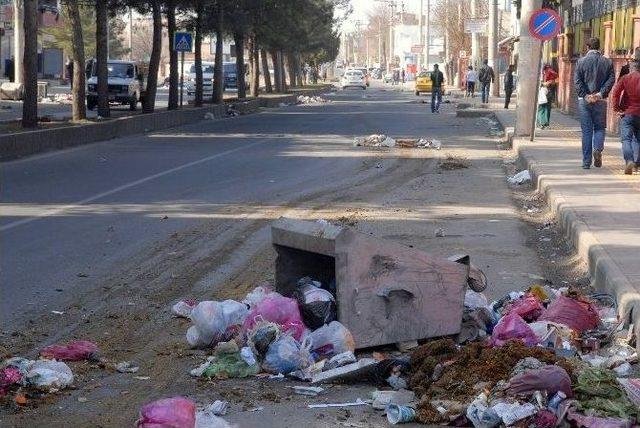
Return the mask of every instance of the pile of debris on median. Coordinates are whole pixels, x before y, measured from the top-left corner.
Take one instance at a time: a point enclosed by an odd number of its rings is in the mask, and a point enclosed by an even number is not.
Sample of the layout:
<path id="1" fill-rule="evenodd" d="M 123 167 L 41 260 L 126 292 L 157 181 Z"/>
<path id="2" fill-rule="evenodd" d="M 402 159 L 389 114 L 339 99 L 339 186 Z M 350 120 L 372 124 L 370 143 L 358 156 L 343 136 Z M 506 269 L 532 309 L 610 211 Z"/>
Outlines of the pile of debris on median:
<path id="1" fill-rule="evenodd" d="M 439 150 L 441 149 L 442 145 L 441 141 L 433 139 L 431 140 L 425 138 L 413 139 L 408 138 L 396 139 L 390 137 L 384 134 L 374 134 L 364 137 L 356 137 L 354 140 L 354 146 L 371 147 L 388 147 L 411 148 L 425 148 Z"/>
<path id="2" fill-rule="evenodd" d="M 300 104 L 320 104 L 332 102 L 320 96 L 313 96 L 299 95 L 297 98 L 297 103 Z"/>
<path id="3" fill-rule="evenodd" d="M 369 382 L 378 386 L 369 398 L 351 403 L 316 404 L 321 407 L 363 405 L 386 411 L 391 424 L 413 421 L 424 423 L 488 428 L 502 426 L 551 427 L 563 425 L 591 427 L 629 427 L 640 420 L 640 374 L 633 336 L 618 318 L 615 300 L 607 294 L 585 295 L 569 289 L 535 285 L 523 292 L 515 291 L 490 304 L 481 292 L 468 289 L 459 302 L 461 312 L 455 334 L 445 337 L 414 341 L 398 340 L 398 351 L 379 346 L 356 352 L 368 340 L 352 333 L 348 326 L 354 321 L 348 317 L 342 322 L 340 308 L 358 308 L 359 302 L 344 297 L 354 295 L 339 288 L 347 286 L 348 275 L 338 271 L 328 284 L 310 277 L 301 277 L 287 296 L 266 285 L 256 288 L 241 301 L 181 302 L 174 309 L 176 314 L 190 317 L 193 323 L 187 332 L 187 340 L 191 346 L 213 349 L 212 355 L 191 371 L 192 376 L 212 378 L 245 377 L 253 376 L 279 378 L 285 376 L 315 385 L 330 382 Z M 408 263 L 397 248 L 382 242 L 371 260 L 359 260 L 358 233 L 343 239 L 343 228 L 320 222 L 306 229 L 298 223 L 289 224 L 297 237 L 289 241 L 274 231 L 274 241 L 281 257 L 287 254 L 286 242 L 300 242 L 300 236 L 306 234 L 319 242 L 335 241 L 336 271 L 370 265 L 360 277 L 360 294 L 366 288 L 368 279 L 386 284 L 377 291 L 388 311 L 398 310 L 393 300 L 415 299 L 416 292 L 403 289 L 404 297 L 392 295 L 395 269 L 403 270 L 402 264 L 415 263 L 419 256 L 412 253 L 413 261 Z M 478 278 L 486 279 L 480 271 L 472 267 L 466 283 L 481 291 L 486 284 L 478 285 Z M 386 321 L 385 331 L 394 331 L 397 313 L 377 314 Z M 298 386 L 296 392 L 315 397 L 323 388 Z M 351 268 L 338 259 L 342 253 L 350 250 Z M 453 275 L 452 266 L 442 264 L 440 273 Z M 435 294 L 427 294 L 432 300 L 447 300 Z M 373 321 L 370 334 L 379 337 Z M 416 314 L 424 323 L 429 314 Z M 369 239 L 363 247 L 370 249 L 373 241 Z M 345 241 L 353 247 L 339 248 Z M 396 254 L 397 258 L 390 258 L 385 251 Z M 289 267 L 289 259 L 280 264 Z M 430 286 L 425 278 L 424 290 Z M 430 276 L 425 269 L 422 278 Z"/>

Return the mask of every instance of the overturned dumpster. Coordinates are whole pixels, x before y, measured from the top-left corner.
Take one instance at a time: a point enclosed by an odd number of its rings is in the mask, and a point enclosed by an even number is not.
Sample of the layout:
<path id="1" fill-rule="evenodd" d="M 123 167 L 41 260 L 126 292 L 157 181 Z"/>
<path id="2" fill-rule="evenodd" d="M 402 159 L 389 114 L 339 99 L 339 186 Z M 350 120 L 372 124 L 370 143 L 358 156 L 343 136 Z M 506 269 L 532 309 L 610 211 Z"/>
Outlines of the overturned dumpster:
<path id="1" fill-rule="evenodd" d="M 277 253 L 276 270 L 276 290 L 287 297 L 295 292 L 299 278 L 309 276 L 325 284 L 336 297 L 338 320 L 352 332 L 357 349 L 418 339 L 459 334 L 461 327 L 465 294 L 468 284 L 477 284 L 473 288 L 484 287 L 478 279 L 484 276 L 476 269 L 471 269 L 468 257 L 461 257 L 454 261 L 436 257 L 392 241 L 373 238 L 355 231 L 322 221 L 314 222 L 282 218 L 272 224 L 272 242 Z"/>

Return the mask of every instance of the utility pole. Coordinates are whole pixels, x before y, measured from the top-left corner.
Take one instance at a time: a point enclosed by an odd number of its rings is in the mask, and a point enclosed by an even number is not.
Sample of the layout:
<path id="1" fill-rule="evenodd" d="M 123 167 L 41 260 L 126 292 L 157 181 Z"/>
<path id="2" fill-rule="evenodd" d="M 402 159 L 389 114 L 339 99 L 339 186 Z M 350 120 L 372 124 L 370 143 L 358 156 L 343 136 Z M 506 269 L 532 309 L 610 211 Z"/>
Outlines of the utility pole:
<path id="1" fill-rule="evenodd" d="M 24 30 L 23 26 L 24 18 L 24 14 L 22 0 L 13 0 L 13 8 L 14 12 L 13 14 L 14 22 L 13 26 L 14 38 L 14 82 L 18 84 L 20 83 L 24 83 L 23 74 L 24 39 Z"/>
<path id="2" fill-rule="evenodd" d="M 128 40 L 129 56 L 129 60 L 132 61 L 133 59 L 133 24 L 132 9 L 133 8 L 129 7 L 129 31 Z"/>
<path id="3" fill-rule="evenodd" d="M 500 93 L 500 82 L 497 68 L 498 64 L 498 32 L 499 34 L 498 25 L 498 0 L 490 0 L 489 11 L 489 26 L 488 49 L 488 55 L 489 65 L 493 68 L 497 78 L 492 86 L 492 94 L 497 97 Z"/>
<path id="4" fill-rule="evenodd" d="M 472 32 L 472 42 L 471 63 L 476 70 L 479 66 L 480 60 L 480 33 L 476 32 Z M 478 13 L 477 0 L 471 0 L 472 16 L 474 20 L 478 18 Z"/>
<path id="5" fill-rule="evenodd" d="M 430 52 L 431 30 L 431 0 L 427 0 L 427 12 L 426 29 L 427 27 L 425 44 L 426 56 L 425 63 L 428 70 L 430 66 Z"/>
<path id="6" fill-rule="evenodd" d="M 424 58 L 425 45 L 424 34 L 424 0 L 420 0 L 419 7 L 419 45 L 422 45 L 421 50 L 417 57 L 417 61 L 418 71 L 423 68 L 425 63 Z"/>
<path id="7" fill-rule="evenodd" d="M 537 108 L 535 104 L 539 83 L 540 72 L 539 67 L 541 55 L 541 42 L 530 35 L 528 30 L 530 17 L 535 10 L 541 8 L 542 4 L 542 0 L 531 0 L 526 2 L 522 2 L 520 24 L 519 47 L 519 57 L 517 73 L 518 77 L 517 94 L 516 124 L 515 131 L 515 136 L 531 136 L 531 125 L 535 116 Z"/>

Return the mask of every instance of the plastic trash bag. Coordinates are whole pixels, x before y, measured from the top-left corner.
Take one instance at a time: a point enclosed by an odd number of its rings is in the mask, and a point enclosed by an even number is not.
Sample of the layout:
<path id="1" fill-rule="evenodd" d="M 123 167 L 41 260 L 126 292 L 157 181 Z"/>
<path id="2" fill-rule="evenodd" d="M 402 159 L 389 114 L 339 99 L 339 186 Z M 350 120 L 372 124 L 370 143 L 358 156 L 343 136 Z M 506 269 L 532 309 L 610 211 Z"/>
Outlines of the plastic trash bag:
<path id="1" fill-rule="evenodd" d="M 525 183 L 531 181 L 532 178 L 528 170 L 524 170 L 512 176 L 507 178 L 508 183 L 516 185 L 520 185 Z"/>
<path id="2" fill-rule="evenodd" d="M 568 297 L 564 296 L 560 296 L 545 309 L 539 319 L 541 321 L 550 321 L 566 325 L 580 333 L 584 331 L 593 329 L 597 327 L 600 320 L 597 309 L 591 302 Z"/>
<path id="3" fill-rule="evenodd" d="M 195 428 L 231 428 L 234 427 L 222 418 L 212 413 L 206 411 L 206 410 L 196 412 Z"/>
<path id="4" fill-rule="evenodd" d="M 224 354 L 216 355 L 212 362 L 204 371 L 202 375 L 203 377 L 214 378 L 243 378 L 255 375 L 259 372 L 259 364 L 248 365 L 239 352 L 236 353 Z"/>
<path id="5" fill-rule="evenodd" d="M 23 376 L 19 369 L 14 367 L 6 367 L 0 371 L 0 396 L 6 395 L 8 391 L 11 386 L 20 382 Z"/>
<path id="6" fill-rule="evenodd" d="M 256 324 L 247 334 L 247 344 L 253 352 L 259 359 L 263 359 L 268 350 L 270 344 L 279 338 L 281 333 L 280 328 L 277 324 L 270 322 L 264 322 L 264 321 Z"/>
<path id="7" fill-rule="evenodd" d="M 181 397 L 174 397 L 159 400 L 143 405 L 140 411 L 140 416 L 136 423 L 137 428 L 194 428 L 196 423 L 196 407 L 194 401 Z"/>
<path id="8" fill-rule="evenodd" d="M 571 380 L 568 374 L 562 367 L 550 365 L 537 369 L 531 369 L 515 376 L 509 380 L 507 391 L 512 394 L 532 394 L 536 391 L 546 391 L 549 397 L 561 390 L 568 397 L 573 397 L 573 393 L 571 387 Z"/>
<path id="9" fill-rule="evenodd" d="M 248 313 L 247 305 L 231 300 L 226 300 L 222 302 L 212 301 L 204 301 L 199 303 L 192 311 L 191 316 L 194 325 L 189 328 L 187 332 L 187 340 L 191 346 L 200 347 L 214 346 L 219 342 L 229 340 L 239 330 L 239 326 L 243 323 Z"/>
<path id="10" fill-rule="evenodd" d="M 528 346 L 533 346 L 538 343 L 538 339 L 534 332 L 518 314 L 512 313 L 503 317 L 494 328 L 491 340 L 491 345 L 499 347 L 512 340 L 519 340 L 524 342 Z"/>
<path id="11" fill-rule="evenodd" d="M 267 297 L 271 297 L 282 296 L 278 293 L 273 291 L 273 289 L 269 285 L 265 284 L 257 287 L 247 294 L 245 298 L 242 301 L 242 303 L 248 305 L 251 309 L 257 304 L 261 302 Z"/>
<path id="12" fill-rule="evenodd" d="M 198 303 L 197 301 L 191 299 L 187 300 L 182 300 L 176 303 L 172 307 L 172 314 L 177 317 L 190 318 L 192 312 Z"/>
<path id="13" fill-rule="evenodd" d="M 344 325 L 337 321 L 332 322 L 308 334 L 306 338 L 310 343 L 312 350 L 318 354 L 330 356 L 350 351 L 355 352 L 355 341 L 350 331 Z"/>
<path id="14" fill-rule="evenodd" d="M 94 343 L 89 341 L 76 341 L 63 345 L 53 345 L 43 348 L 40 352 L 40 356 L 49 359 L 69 361 L 79 361 L 89 359 L 93 359 L 98 350 L 98 346 Z"/>
<path id="15" fill-rule="evenodd" d="M 489 308 L 489 304 L 486 296 L 482 293 L 471 290 L 467 290 L 465 294 L 464 305 L 465 308 L 473 309 L 484 308 Z"/>
<path id="16" fill-rule="evenodd" d="M 495 411 L 488 407 L 487 397 L 485 393 L 481 393 L 467 408 L 466 415 L 475 428 L 492 428 L 500 425 L 502 421 Z"/>
<path id="17" fill-rule="evenodd" d="M 36 360 L 31 366 L 25 376 L 27 383 L 37 388 L 45 390 L 60 389 L 64 389 L 73 383 L 74 377 L 72 371 L 64 362 L 52 360 Z"/>
<path id="18" fill-rule="evenodd" d="M 525 321 L 530 322 L 536 321 L 540 316 L 543 312 L 544 308 L 540 301 L 536 297 L 532 296 L 528 296 L 514 301 L 509 304 L 506 309 L 506 313 L 515 313 L 522 317 Z"/>
<path id="19" fill-rule="evenodd" d="M 298 287 L 292 296 L 298 301 L 303 319 L 305 325 L 311 329 L 314 330 L 336 319 L 336 305 L 334 296 L 328 291 L 321 288 L 321 283 L 308 277 L 304 277 L 298 281 Z"/>
<path id="20" fill-rule="evenodd" d="M 265 321 L 272 322 L 280 326 L 282 332 L 290 333 L 297 341 L 301 338 L 305 330 L 305 326 L 302 319 L 296 300 L 278 295 L 268 295 L 265 299 L 254 306 L 250 311 L 243 324 L 243 331 L 248 333 L 258 322 Z"/>
<path id="21" fill-rule="evenodd" d="M 275 374 L 281 373 L 285 374 L 308 367 L 314 362 L 310 354 L 309 350 L 304 347 L 292 337 L 288 335 L 283 335 L 277 340 L 271 343 L 263 361 L 262 366 L 265 371 Z"/>
<path id="22" fill-rule="evenodd" d="M 575 426 L 589 428 L 631 428 L 633 424 L 630 420 L 615 418 L 604 418 L 592 416 L 586 416 L 570 410 L 567 415 L 567 420 L 575 423 Z"/>
<path id="23" fill-rule="evenodd" d="M 536 415 L 533 420 L 532 426 L 536 428 L 554 428 L 557 422 L 557 418 L 555 414 L 550 410 L 542 409 Z"/>

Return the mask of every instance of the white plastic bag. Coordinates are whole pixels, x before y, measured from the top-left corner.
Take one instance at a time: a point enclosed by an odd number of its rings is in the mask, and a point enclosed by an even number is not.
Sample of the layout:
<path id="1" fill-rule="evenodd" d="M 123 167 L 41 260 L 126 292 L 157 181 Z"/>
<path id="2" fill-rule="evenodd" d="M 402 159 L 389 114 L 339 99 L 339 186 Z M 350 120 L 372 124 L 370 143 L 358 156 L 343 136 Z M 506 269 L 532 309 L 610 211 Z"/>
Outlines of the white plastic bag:
<path id="1" fill-rule="evenodd" d="M 338 321 L 334 321 L 308 334 L 306 340 L 308 340 L 313 350 L 326 355 L 335 355 L 350 351 L 355 351 L 355 341 L 350 331 Z"/>
<path id="2" fill-rule="evenodd" d="M 38 388 L 46 390 L 57 389 L 64 389 L 73 383 L 74 377 L 72 371 L 64 362 L 53 360 L 37 360 L 31 366 L 25 377 L 28 384 L 32 385 Z"/>
<path id="3" fill-rule="evenodd" d="M 538 105 L 547 104 L 548 102 L 548 91 L 549 91 L 547 87 L 541 86 L 539 90 L 538 97 Z"/>
<path id="4" fill-rule="evenodd" d="M 521 185 L 522 184 L 531 181 L 531 176 L 528 170 L 524 170 L 520 172 L 511 177 L 507 178 L 507 181 L 511 184 Z"/>
<path id="5" fill-rule="evenodd" d="M 228 340 L 229 328 L 236 325 L 239 326 L 243 323 L 249 312 L 248 308 L 242 303 L 231 300 L 226 300 L 222 302 L 211 301 L 200 302 L 192 311 L 191 316 L 194 325 L 187 330 L 187 340 L 191 346 L 201 347 L 204 346 L 212 346 L 221 341 Z"/>
<path id="6" fill-rule="evenodd" d="M 263 369 L 269 373 L 278 374 L 278 373 L 287 374 L 307 367 L 314 362 L 310 354 L 309 350 L 304 347 L 290 335 L 284 335 L 270 344 L 262 365 Z"/>

